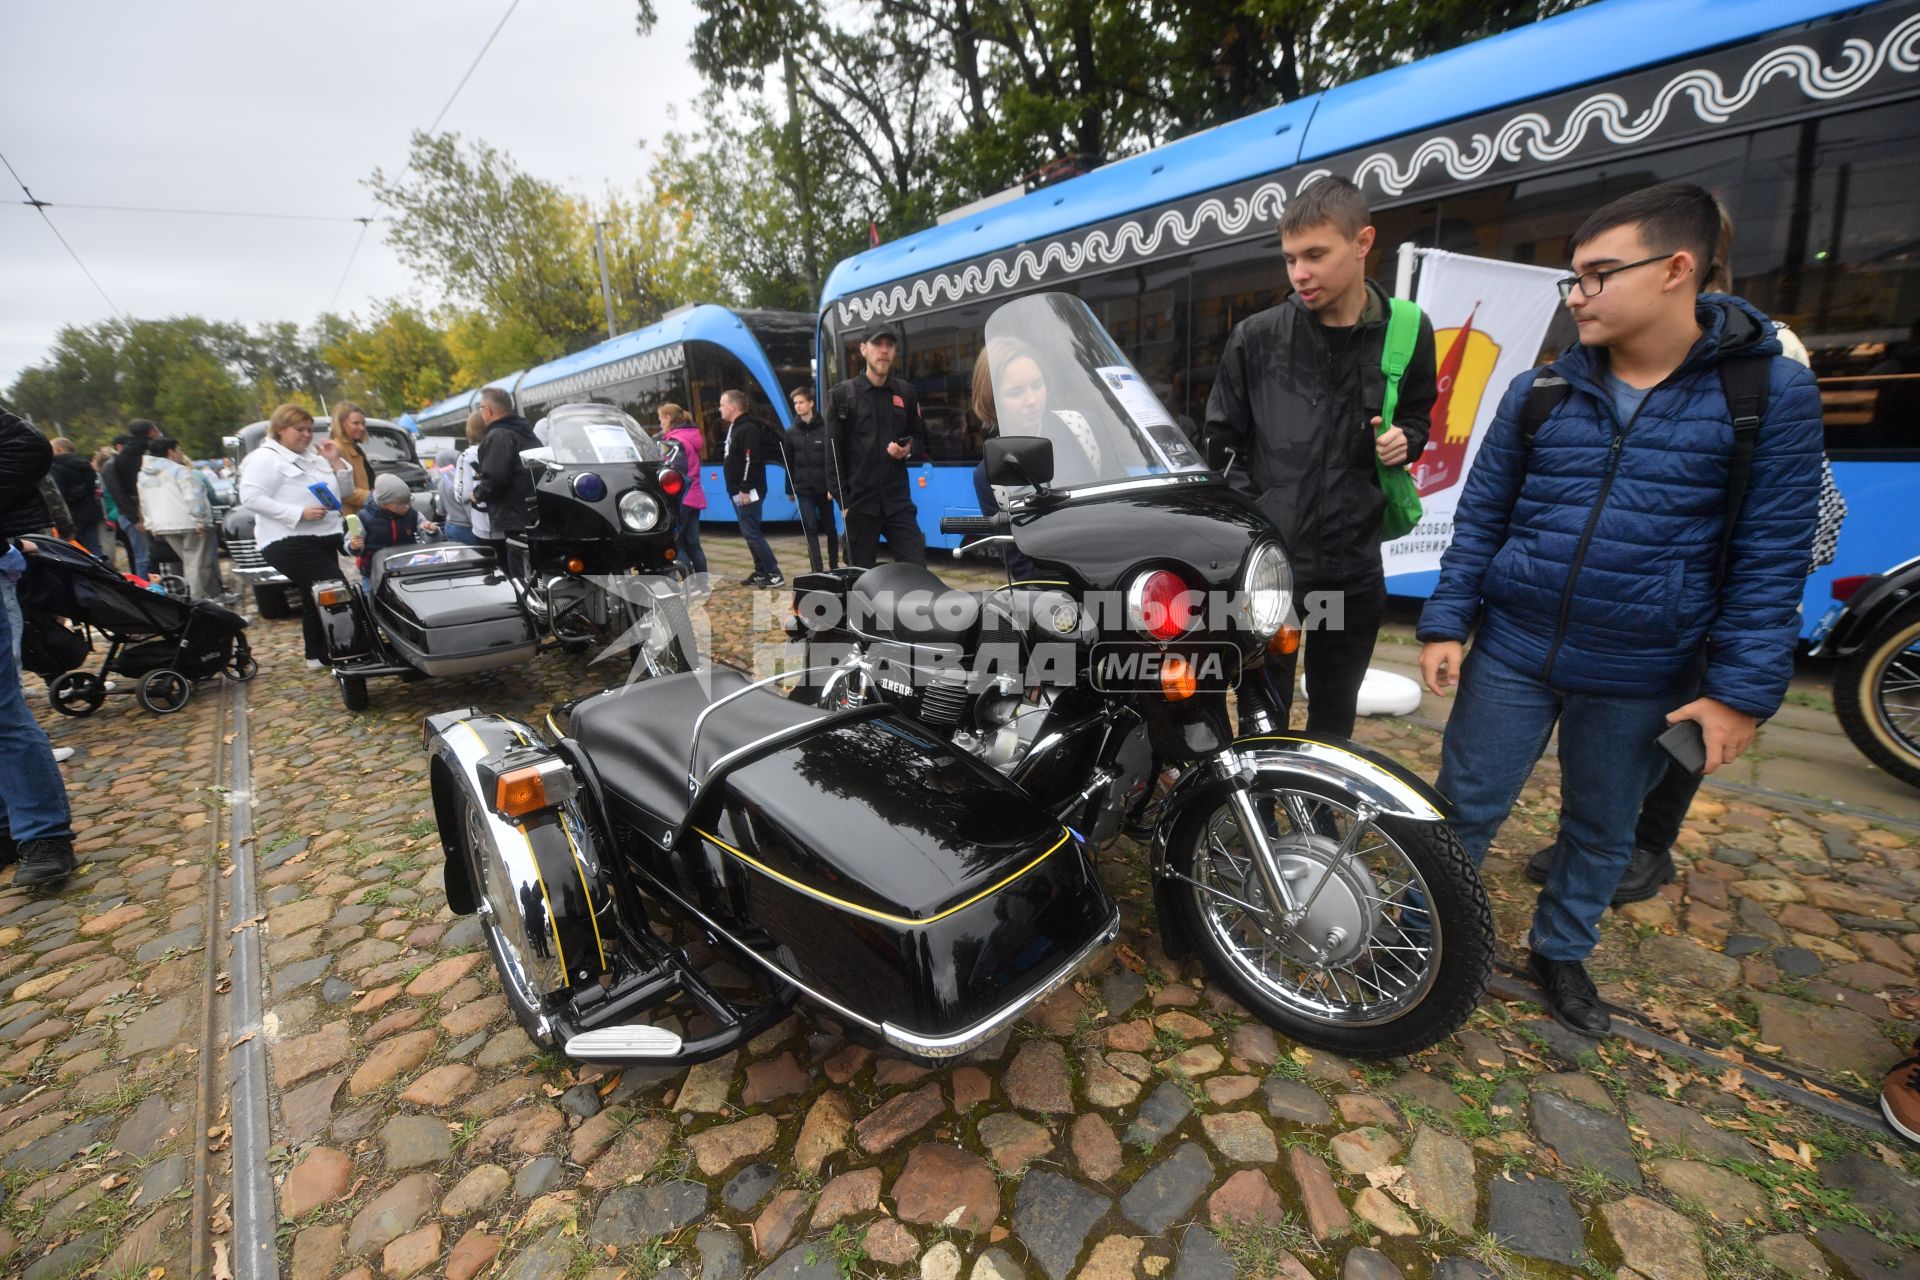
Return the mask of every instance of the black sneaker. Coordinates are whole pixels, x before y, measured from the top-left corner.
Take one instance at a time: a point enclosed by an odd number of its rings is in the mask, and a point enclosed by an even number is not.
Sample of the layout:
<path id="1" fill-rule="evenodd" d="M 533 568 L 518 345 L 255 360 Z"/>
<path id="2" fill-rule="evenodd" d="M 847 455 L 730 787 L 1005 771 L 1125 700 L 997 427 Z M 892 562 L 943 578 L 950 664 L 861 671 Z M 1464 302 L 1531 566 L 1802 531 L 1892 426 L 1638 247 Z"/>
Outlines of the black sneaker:
<path id="1" fill-rule="evenodd" d="M 14 886 L 26 886 L 51 883 L 63 880 L 75 871 L 76 865 L 71 839 L 40 839 L 19 842 L 20 861 L 13 880 Z"/>
<path id="2" fill-rule="evenodd" d="M 19 861 L 19 850 L 9 831 L 0 830 L 0 868 L 13 865 Z"/>
<path id="3" fill-rule="evenodd" d="M 1676 879 L 1676 869 L 1670 849 L 1656 852 L 1636 847 L 1628 868 L 1623 874 L 1609 903 L 1615 908 L 1656 897 L 1661 886 Z M 1535 853 L 1526 865 L 1525 874 L 1534 883 L 1544 885 L 1547 881 L 1559 846 L 1550 845 Z"/>
<path id="4" fill-rule="evenodd" d="M 1676 869 L 1670 849 L 1655 852 L 1636 847 L 1629 865 L 1612 896 L 1611 905 L 1617 907 L 1651 899 L 1659 894 L 1660 887 L 1676 878 Z"/>
<path id="5" fill-rule="evenodd" d="M 786 579 L 780 573 L 775 572 L 764 579 L 762 585 L 773 588 L 777 588 L 786 585 Z"/>
<path id="6" fill-rule="evenodd" d="M 1547 959 L 1530 950 L 1527 969 L 1545 996 L 1548 1009 L 1553 1019 L 1568 1030 L 1590 1038 L 1602 1038 L 1612 1034 L 1611 1017 L 1601 1003 L 1596 988 L 1580 962 L 1560 962 Z"/>
<path id="7" fill-rule="evenodd" d="M 1536 852 L 1527 863 L 1525 873 L 1528 879 L 1537 884 L 1546 885 L 1558 847 L 1555 843 Z"/>
<path id="8" fill-rule="evenodd" d="M 748 587 L 762 587 L 768 585 L 766 575 L 756 571 L 741 581 L 741 585 Z"/>

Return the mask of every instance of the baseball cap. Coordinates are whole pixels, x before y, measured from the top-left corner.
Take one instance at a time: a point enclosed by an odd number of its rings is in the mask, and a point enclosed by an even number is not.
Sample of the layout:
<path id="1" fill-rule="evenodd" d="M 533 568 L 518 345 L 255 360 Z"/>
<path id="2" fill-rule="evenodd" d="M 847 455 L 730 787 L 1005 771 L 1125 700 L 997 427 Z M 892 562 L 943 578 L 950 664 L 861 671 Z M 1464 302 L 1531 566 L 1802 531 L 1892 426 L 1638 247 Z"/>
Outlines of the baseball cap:
<path id="1" fill-rule="evenodd" d="M 863 338 L 863 342 L 871 342 L 883 337 L 891 339 L 897 343 L 899 339 L 899 334 L 895 325 L 889 321 L 876 320 L 868 326 Z"/>

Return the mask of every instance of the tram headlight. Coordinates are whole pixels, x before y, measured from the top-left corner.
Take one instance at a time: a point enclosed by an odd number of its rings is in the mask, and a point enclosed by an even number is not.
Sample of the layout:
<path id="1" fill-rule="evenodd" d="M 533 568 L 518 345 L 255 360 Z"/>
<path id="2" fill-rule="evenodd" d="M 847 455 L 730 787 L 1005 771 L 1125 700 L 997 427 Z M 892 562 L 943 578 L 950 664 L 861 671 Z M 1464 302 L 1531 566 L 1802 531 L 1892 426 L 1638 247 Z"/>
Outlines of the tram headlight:
<path id="1" fill-rule="evenodd" d="M 1257 548 L 1250 559 L 1240 585 L 1242 619 L 1248 630 L 1264 642 L 1278 632 L 1286 619 L 1291 604 L 1292 584 L 1291 569 L 1284 554 L 1276 544 L 1266 543 Z"/>
<path id="2" fill-rule="evenodd" d="M 660 503 L 650 494 L 640 490 L 633 490 L 623 495 L 618 502 L 619 515 L 624 526 L 632 532 L 646 532 L 655 528 L 660 521 L 662 510 Z"/>

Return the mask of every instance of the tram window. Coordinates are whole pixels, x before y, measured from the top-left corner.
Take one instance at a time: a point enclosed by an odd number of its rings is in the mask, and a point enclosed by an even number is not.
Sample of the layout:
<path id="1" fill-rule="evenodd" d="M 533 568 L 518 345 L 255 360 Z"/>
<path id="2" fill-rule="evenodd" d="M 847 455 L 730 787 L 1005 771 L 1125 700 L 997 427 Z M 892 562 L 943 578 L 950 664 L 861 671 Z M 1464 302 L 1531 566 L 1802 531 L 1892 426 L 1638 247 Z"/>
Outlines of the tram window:
<path id="1" fill-rule="evenodd" d="M 719 409 L 720 394 L 725 390 L 736 389 L 746 392 L 752 401 L 752 413 L 774 426 L 779 424 L 779 412 L 767 403 L 767 391 L 738 358 L 719 346 L 705 342 L 687 343 L 688 410 L 703 433 L 706 458 L 719 458 L 727 428 Z"/>
<path id="2" fill-rule="evenodd" d="M 659 406 L 669 402 L 685 404 L 685 370 L 672 369 L 627 380 L 594 389 L 590 396 L 593 401 L 617 406 L 651 432 L 657 427 Z"/>
<path id="3" fill-rule="evenodd" d="M 980 328 L 955 326 L 961 317 L 952 312 L 941 312 L 925 318 L 909 319 L 902 324 L 903 354 L 896 360 L 894 375 L 908 380 L 917 394 L 928 433 L 932 460 L 939 462 L 965 462 L 979 459 L 982 447 L 981 425 L 970 411 L 972 367 L 983 340 Z"/>
<path id="4" fill-rule="evenodd" d="M 1920 179 L 1920 161 L 1911 145 L 1911 103 L 1859 110 L 1766 131 L 1754 137 L 1752 170 L 1736 216 L 1735 290 L 1793 329 L 1807 346 L 1821 384 L 1828 452 L 1835 457 L 1920 457 L 1920 234 L 1920 219 L 1910 194 Z"/>

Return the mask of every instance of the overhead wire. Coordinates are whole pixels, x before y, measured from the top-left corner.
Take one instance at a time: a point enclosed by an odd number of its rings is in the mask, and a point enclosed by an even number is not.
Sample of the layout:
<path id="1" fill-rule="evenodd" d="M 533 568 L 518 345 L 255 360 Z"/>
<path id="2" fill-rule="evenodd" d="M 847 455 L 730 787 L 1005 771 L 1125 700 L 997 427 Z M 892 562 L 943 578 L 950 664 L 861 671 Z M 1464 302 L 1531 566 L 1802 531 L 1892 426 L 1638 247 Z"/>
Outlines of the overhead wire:
<path id="1" fill-rule="evenodd" d="M 208 209 L 179 207 L 133 206 L 129 205 L 38 201 L 28 200 L 20 203 L 75 210 L 166 215 L 198 216 L 324 222 L 358 222 L 364 220 L 353 216 L 241 210 Z"/>
<path id="2" fill-rule="evenodd" d="M 430 136 L 434 134 L 500 33 L 519 5 L 520 0 L 510 0 L 508 6 L 425 132 Z M 346 283 L 364 240 L 371 219 L 358 219 L 362 226 L 327 309 L 332 312 Z M 401 171 L 402 176 L 413 168 L 411 156 Z"/>
<path id="3" fill-rule="evenodd" d="M 127 316 L 114 301 L 55 224 L 47 212 L 48 203 L 36 198 L 8 159 L 0 152 L 0 160 L 26 197 L 25 203 L 34 208 L 105 302 L 113 314 L 124 322 L 130 323 Z"/>

